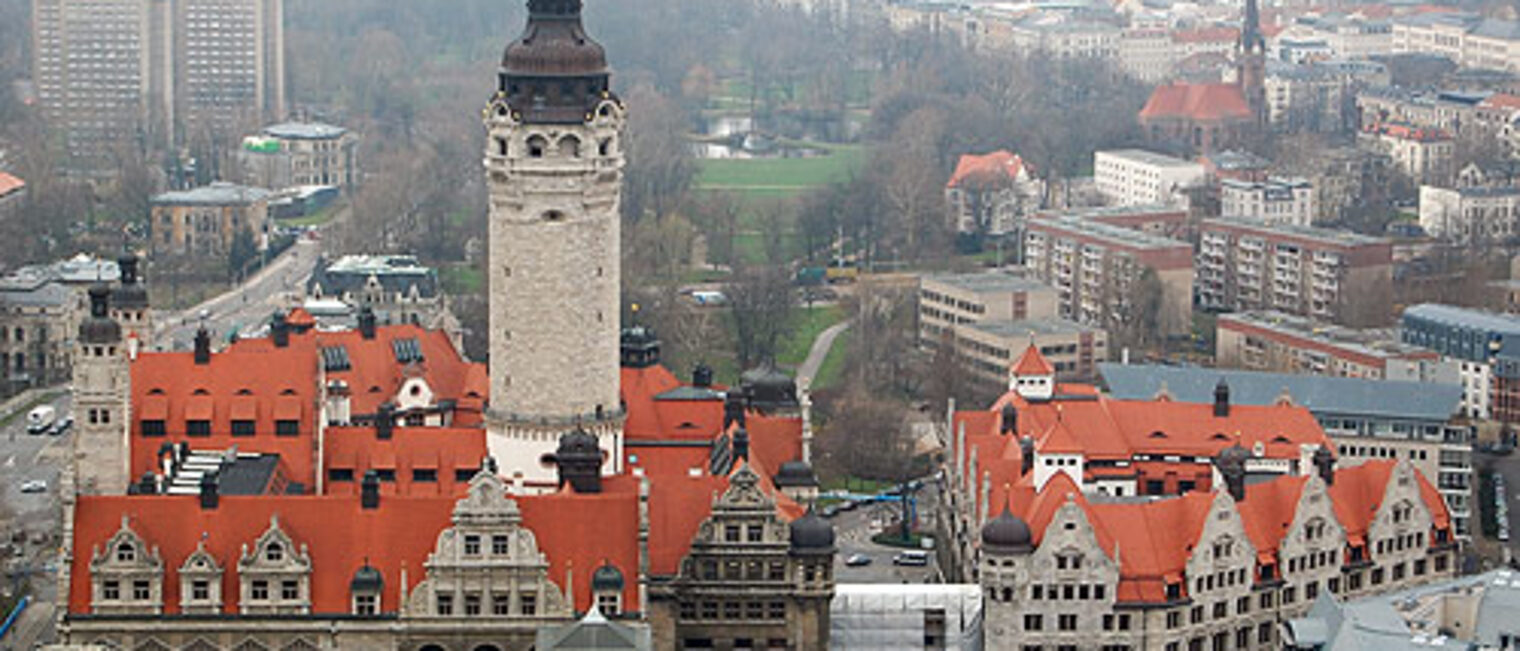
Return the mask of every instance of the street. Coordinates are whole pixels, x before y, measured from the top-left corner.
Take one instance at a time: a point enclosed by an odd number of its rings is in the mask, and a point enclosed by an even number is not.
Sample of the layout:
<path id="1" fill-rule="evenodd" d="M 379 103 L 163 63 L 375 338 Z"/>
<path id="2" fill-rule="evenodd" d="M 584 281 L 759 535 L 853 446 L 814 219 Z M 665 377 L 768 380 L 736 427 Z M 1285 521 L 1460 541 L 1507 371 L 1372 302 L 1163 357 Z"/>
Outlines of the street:
<path id="1" fill-rule="evenodd" d="M 836 532 L 835 579 L 841 583 L 938 583 L 938 573 L 933 563 L 933 554 L 927 568 L 893 565 L 893 559 L 902 549 L 878 544 L 871 541 L 871 537 L 896 522 L 901 509 L 901 503 L 896 501 L 862 505 L 854 510 L 841 512 L 831 520 Z M 935 485 L 930 483 L 918 493 L 920 519 L 929 516 Z M 857 553 L 872 559 L 870 564 L 857 567 L 846 566 L 846 560 Z M 926 520 L 920 522 L 920 529 L 932 531 L 932 525 Z"/>
<path id="2" fill-rule="evenodd" d="M 68 460 L 71 431 L 60 435 L 27 434 L 25 413 L 19 413 L 0 430 L 0 492 L 0 532 L 5 533 L 0 548 L 7 552 L 4 566 L 7 580 L 2 590 L 14 590 L 24 581 L 29 581 L 33 602 L 11 632 L 0 643 L 0 649 L 30 649 L 37 643 L 51 641 L 53 603 L 57 597 L 56 568 L 58 545 L 57 534 L 60 530 L 59 471 Z M 72 398 L 65 389 L 43 390 L 59 393 L 51 402 L 60 417 L 70 412 Z M 46 490 L 38 493 L 21 493 L 22 483 L 34 480 L 46 481 Z"/>
<path id="3" fill-rule="evenodd" d="M 179 313 L 161 313 L 157 314 L 157 348 L 165 350 L 184 350 L 192 347 L 195 332 L 201 325 L 201 315 L 206 314 L 205 324 L 216 337 L 226 337 L 232 328 L 255 330 L 263 326 L 273 311 L 288 305 L 291 294 L 304 295 L 305 284 L 313 271 L 321 249 L 320 242 L 304 238 L 299 240 L 275 261 L 241 285 L 201 304 Z"/>

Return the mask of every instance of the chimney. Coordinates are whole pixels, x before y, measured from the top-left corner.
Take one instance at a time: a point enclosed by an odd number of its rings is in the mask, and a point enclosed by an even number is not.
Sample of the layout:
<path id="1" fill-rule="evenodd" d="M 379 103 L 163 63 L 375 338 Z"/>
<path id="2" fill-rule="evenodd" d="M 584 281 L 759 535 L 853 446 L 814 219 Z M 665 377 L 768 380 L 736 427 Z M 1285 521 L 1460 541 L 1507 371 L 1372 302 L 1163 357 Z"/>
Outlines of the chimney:
<path id="1" fill-rule="evenodd" d="M 284 348 L 289 346 L 289 326 L 283 312 L 278 312 L 271 318 L 271 338 L 275 346 L 279 348 Z"/>
<path id="2" fill-rule="evenodd" d="M 123 285 L 133 285 L 137 283 L 139 279 L 138 272 L 138 259 L 134 254 L 128 253 L 117 260 L 120 273 L 120 280 Z"/>
<path id="3" fill-rule="evenodd" d="M 1242 501 L 1246 498 L 1246 460 L 1251 457 L 1251 453 L 1237 444 L 1221 451 L 1214 461 L 1229 493 L 1237 502 Z"/>
<path id="4" fill-rule="evenodd" d="M 724 418 L 723 429 L 727 430 L 729 426 L 736 422 L 742 426 L 745 424 L 745 404 L 743 396 L 738 391 L 731 389 L 726 395 L 724 407 Z"/>
<path id="5" fill-rule="evenodd" d="M 211 340 L 209 332 L 203 327 L 197 330 L 194 341 L 194 363 L 197 365 L 205 365 L 209 364 L 211 357 Z"/>
<path id="6" fill-rule="evenodd" d="M 742 425 L 735 430 L 732 442 L 732 455 L 735 460 L 742 459 L 748 461 L 749 457 L 749 450 L 750 438 L 746 428 Z"/>
<path id="7" fill-rule="evenodd" d="M 1017 435 L 1017 426 L 1018 414 L 1017 409 L 1011 402 L 1005 404 L 1001 413 L 1001 433 L 1004 435 Z"/>
<path id="8" fill-rule="evenodd" d="M 1221 378 L 1215 388 L 1214 395 L 1215 399 L 1213 413 L 1216 418 L 1227 418 L 1230 414 L 1230 390 L 1228 385 L 1224 378 Z"/>
<path id="9" fill-rule="evenodd" d="M 387 402 L 381 404 L 377 409 L 375 417 L 375 427 L 377 439 L 382 440 L 388 440 L 392 439 L 394 430 L 395 408 L 391 403 Z"/>
<path id="10" fill-rule="evenodd" d="M 712 387 L 714 373 L 712 368 L 702 363 L 698 363 L 693 370 L 692 383 L 693 387 L 706 388 Z"/>
<path id="11" fill-rule="evenodd" d="M 376 316 L 373 310 L 369 305 L 365 305 L 361 309 L 358 316 L 358 328 L 362 338 L 366 340 L 373 340 L 376 336 Z"/>
<path id="12" fill-rule="evenodd" d="M 218 508 L 219 502 L 219 488 L 218 484 L 219 480 L 217 471 L 212 471 L 202 475 L 199 486 L 199 497 L 200 507 L 205 510 L 214 510 Z"/>
<path id="13" fill-rule="evenodd" d="M 157 480 L 156 475 L 150 471 L 143 474 L 135 488 L 135 493 L 139 495 L 153 495 L 157 493 Z"/>
<path id="14" fill-rule="evenodd" d="M 1019 443 L 1021 452 L 1021 475 L 1028 475 L 1032 470 L 1034 465 L 1036 453 L 1035 448 L 1035 442 L 1032 436 L 1025 436 L 1021 438 Z"/>
<path id="15" fill-rule="evenodd" d="M 378 474 L 375 470 L 370 470 L 365 473 L 361 483 L 361 508 L 368 510 L 373 510 L 379 508 L 380 498 L 380 480 Z"/>
<path id="16" fill-rule="evenodd" d="M 1335 478 L 1335 469 L 1336 461 L 1333 455 L 1327 447 L 1321 446 L 1313 453 L 1313 462 L 1320 477 L 1327 486 L 1333 486 Z"/>

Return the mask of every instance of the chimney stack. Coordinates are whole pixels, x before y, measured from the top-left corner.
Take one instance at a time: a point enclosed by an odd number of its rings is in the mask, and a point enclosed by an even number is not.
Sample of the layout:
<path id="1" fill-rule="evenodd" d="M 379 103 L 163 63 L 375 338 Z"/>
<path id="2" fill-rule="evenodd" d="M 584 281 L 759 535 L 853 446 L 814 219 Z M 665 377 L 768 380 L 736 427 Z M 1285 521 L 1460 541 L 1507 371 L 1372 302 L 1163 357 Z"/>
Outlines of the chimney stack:
<path id="1" fill-rule="evenodd" d="M 1035 442 L 1032 436 L 1024 436 L 1019 441 L 1021 456 L 1021 475 L 1028 475 L 1032 470 L 1034 465 L 1036 453 L 1035 448 Z"/>
<path id="2" fill-rule="evenodd" d="M 712 386 L 714 373 L 712 368 L 703 363 L 698 363 L 693 370 L 692 386 L 700 388 L 708 388 Z"/>
<path id="3" fill-rule="evenodd" d="M 1230 414 L 1230 389 L 1225 379 L 1221 378 L 1215 388 L 1215 400 L 1213 413 L 1216 418 L 1227 418 Z"/>
<path id="4" fill-rule="evenodd" d="M 375 428 L 377 439 L 382 440 L 389 440 L 393 438 L 395 413 L 395 406 L 388 402 L 379 405 L 375 418 Z"/>
<path id="5" fill-rule="evenodd" d="M 271 319 L 271 338 L 275 346 L 279 348 L 284 348 L 289 346 L 289 326 L 283 312 L 276 312 Z"/>
<path id="6" fill-rule="evenodd" d="M 1001 412 L 1001 434 L 1017 436 L 1017 428 L 1018 414 L 1017 409 L 1011 402 L 1005 404 Z"/>
<path id="7" fill-rule="evenodd" d="M 358 316 L 358 328 L 362 338 L 366 340 L 373 340 L 376 336 L 376 316 L 373 310 L 369 305 L 365 305 L 361 309 Z"/>
<path id="8" fill-rule="evenodd" d="M 726 395 L 724 406 L 724 416 L 723 429 L 727 430 L 732 424 L 736 422 L 742 426 L 745 424 L 745 409 L 746 407 L 744 397 L 737 391 L 731 388 Z"/>
<path id="9" fill-rule="evenodd" d="M 380 480 L 378 474 L 375 470 L 367 470 L 363 478 L 361 484 L 361 508 L 368 510 L 373 510 L 379 508 L 380 498 Z"/>
<path id="10" fill-rule="evenodd" d="M 746 428 L 742 425 L 735 430 L 732 441 L 732 455 L 736 462 L 741 458 L 748 462 L 749 452 L 750 438 Z"/>
<path id="11" fill-rule="evenodd" d="M 1336 461 L 1333 455 L 1327 447 L 1321 446 L 1313 453 L 1313 462 L 1320 477 L 1327 486 L 1333 486 L 1335 478 L 1335 469 Z"/>
<path id="12" fill-rule="evenodd" d="M 205 365 L 209 364 L 211 357 L 211 340 L 210 335 L 204 326 L 197 330 L 194 341 L 194 363 L 197 365 Z"/>
<path id="13" fill-rule="evenodd" d="M 199 488 L 200 489 L 199 496 L 200 507 L 205 510 L 214 510 L 218 508 L 219 502 L 219 480 L 217 471 L 212 471 L 203 475 L 200 481 Z"/>

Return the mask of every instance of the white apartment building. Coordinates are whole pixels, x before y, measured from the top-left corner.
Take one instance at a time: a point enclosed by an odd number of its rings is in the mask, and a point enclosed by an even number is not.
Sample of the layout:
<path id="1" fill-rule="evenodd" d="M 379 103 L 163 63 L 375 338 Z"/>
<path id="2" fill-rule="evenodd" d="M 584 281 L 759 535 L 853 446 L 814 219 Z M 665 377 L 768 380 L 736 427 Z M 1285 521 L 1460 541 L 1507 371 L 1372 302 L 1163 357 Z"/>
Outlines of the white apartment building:
<path id="1" fill-rule="evenodd" d="M 1461 244 L 1499 243 L 1508 240 L 1520 231 L 1520 188 L 1506 187 L 1476 187 L 1452 189 L 1425 185 L 1420 187 L 1419 221 L 1427 234 Z"/>
<path id="2" fill-rule="evenodd" d="M 1464 67 L 1501 70 L 1520 71 L 1520 21 L 1489 19 L 1471 13 L 1423 13 L 1395 19 L 1392 28 L 1394 52 L 1424 53 L 1444 56 Z"/>
<path id="3" fill-rule="evenodd" d="M 1308 180 L 1300 178 L 1271 178 L 1263 182 L 1254 182 L 1232 179 L 1221 181 L 1222 218 L 1248 218 L 1272 224 L 1287 224 L 1301 226 L 1311 226 L 1315 213 L 1315 193 L 1312 185 Z"/>
<path id="4" fill-rule="evenodd" d="M 1445 183 L 1452 177 L 1455 152 L 1455 140 L 1450 133 L 1440 129 L 1418 128 L 1398 124 L 1374 125 L 1360 135 L 1360 142 L 1366 147 L 1389 156 L 1398 168 L 1417 182 L 1426 183 Z"/>
<path id="5" fill-rule="evenodd" d="M 1081 58 L 1116 59 L 1119 54 L 1120 29 L 1114 25 L 1102 22 L 1077 20 L 1054 14 L 1042 14 L 1011 24 L 1008 29 L 1010 43 L 1015 50 L 1024 54 L 1038 53 L 1057 58 Z"/>
<path id="6" fill-rule="evenodd" d="M 1128 149 L 1122 150 L 1099 151 L 1095 155 L 1095 182 L 1100 193 L 1109 202 L 1120 205 L 1187 205 L 1185 190 L 1202 185 L 1207 177 L 1203 164 L 1144 150 Z"/>

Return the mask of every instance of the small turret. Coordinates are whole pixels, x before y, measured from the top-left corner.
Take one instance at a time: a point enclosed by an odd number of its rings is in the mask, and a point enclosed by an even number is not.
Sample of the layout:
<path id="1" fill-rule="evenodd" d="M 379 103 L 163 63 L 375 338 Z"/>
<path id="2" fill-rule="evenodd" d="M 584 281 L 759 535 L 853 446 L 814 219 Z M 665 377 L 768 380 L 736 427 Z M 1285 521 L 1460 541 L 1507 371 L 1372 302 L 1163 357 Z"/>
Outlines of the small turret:
<path id="1" fill-rule="evenodd" d="M 1238 443 L 1221 451 L 1215 459 L 1215 464 L 1224 480 L 1227 490 L 1236 501 L 1241 501 L 1245 499 L 1246 461 L 1252 457 L 1251 453 Z"/>
<path id="2" fill-rule="evenodd" d="M 79 326 L 79 339 L 81 343 L 92 344 L 113 344 L 121 341 L 121 330 L 119 324 L 109 316 L 110 289 L 102 285 L 96 285 L 89 290 L 90 314 Z"/>
<path id="3" fill-rule="evenodd" d="M 377 330 L 377 319 L 374 310 L 368 305 L 364 305 L 360 310 L 357 320 L 359 333 L 364 340 L 371 340 L 375 339 Z"/>
<path id="4" fill-rule="evenodd" d="M 206 365 L 210 363 L 211 355 L 211 337 L 205 326 L 197 329 L 194 341 L 194 348 L 193 357 L 195 365 Z"/>
<path id="5" fill-rule="evenodd" d="M 1226 380 L 1222 377 L 1216 385 L 1214 392 L 1214 402 L 1213 415 L 1217 418 L 1229 418 L 1231 407 L 1230 389 Z"/>
<path id="6" fill-rule="evenodd" d="M 1318 474 L 1327 486 L 1333 485 L 1335 480 L 1335 470 L 1336 460 L 1330 450 L 1326 446 L 1321 446 L 1313 453 L 1313 462 L 1316 467 Z"/>

